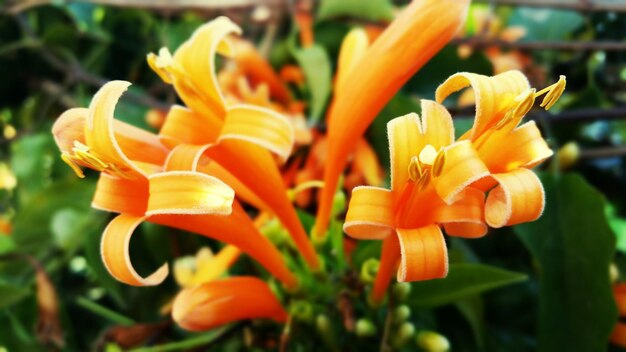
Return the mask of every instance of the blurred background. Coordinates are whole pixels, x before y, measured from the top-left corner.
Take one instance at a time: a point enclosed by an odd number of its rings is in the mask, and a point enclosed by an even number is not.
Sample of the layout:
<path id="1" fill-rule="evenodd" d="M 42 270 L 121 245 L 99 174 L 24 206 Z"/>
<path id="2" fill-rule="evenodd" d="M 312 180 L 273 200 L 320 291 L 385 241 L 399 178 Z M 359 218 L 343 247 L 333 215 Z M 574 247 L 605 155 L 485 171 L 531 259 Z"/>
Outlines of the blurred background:
<path id="1" fill-rule="evenodd" d="M 95 91 L 108 80 L 123 79 L 134 83 L 116 109 L 116 118 L 155 132 L 170 104 L 176 102 L 175 92 L 146 65 L 146 54 L 165 46 L 176 49 L 199 26 L 219 15 L 226 15 L 244 28 L 244 37 L 254 42 L 276 70 L 288 64 L 299 64 L 311 79 L 291 89 L 305 100 L 316 94 L 310 86 L 330 92 L 330 80 L 323 80 L 324 72 L 333 72 L 343 36 L 355 25 L 381 31 L 407 1 L 375 0 L 326 0 L 306 2 L 275 0 L 34 0 L 12 1 L 0 1 L 0 324 L 0 351 L 66 350 L 70 351 L 135 349 L 139 351 L 270 349 L 275 346 L 252 332 L 250 322 L 200 335 L 178 330 L 160 310 L 178 290 L 172 279 L 157 288 L 132 288 L 116 282 L 106 273 L 99 256 L 99 238 L 111 214 L 89 209 L 96 179 L 95 173 L 80 181 L 62 161 L 49 129 L 63 110 L 88 104 Z M 533 110 L 528 118 L 535 119 L 558 156 L 549 161 L 542 172 L 549 204 L 540 222 L 494 231 L 490 236 L 474 241 L 451 240 L 451 259 L 497 266 L 504 271 L 485 273 L 488 283 L 467 277 L 441 289 L 439 301 L 407 303 L 412 308 L 414 323 L 437 329 L 449 339 L 455 351 L 535 351 L 538 339 L 550 340 L 551 350 L 584 351 L 585 341 L 605 341 L 611 350 L 620 350 L 608 342 L 607 332 L 617 319 L 610 283 L 626 279 L 626 31 L 626 1 L 566 0 L 485 0 L 473 2 L 464 31 L 414 76 L 392 100 L 372 125 L 367 135 L 383 165 L 389 165 L 385 124 L 390 119 L 419 109 L 419 98 L 433 98 L 436 87 L 454 72 L 467 71 L 491 75 L 515 68 L 524 71 L 534 87 L 542 88 L 557 81 L 560 74 L 567 76 L 567 91 L 551 111 Z M 141 273 L 181 255 L 192 254 L 202 245 L 214 246 L 211 240 L 147 224 L 131 243 L 133 261 Z M 319 61 L 301 56 L 290 43 L 296 34 L 297 15 L 308 10 L 314 21 L 315 44 L 324 52 Z M 461 96 L 450 107 L 460 132 L 472 126 L 473 104 Z M 305 339 L 294 350 L 314 350 L 316 338 Z M 232 270 L 245 273 L 249 265 L 245 259 Z"/>

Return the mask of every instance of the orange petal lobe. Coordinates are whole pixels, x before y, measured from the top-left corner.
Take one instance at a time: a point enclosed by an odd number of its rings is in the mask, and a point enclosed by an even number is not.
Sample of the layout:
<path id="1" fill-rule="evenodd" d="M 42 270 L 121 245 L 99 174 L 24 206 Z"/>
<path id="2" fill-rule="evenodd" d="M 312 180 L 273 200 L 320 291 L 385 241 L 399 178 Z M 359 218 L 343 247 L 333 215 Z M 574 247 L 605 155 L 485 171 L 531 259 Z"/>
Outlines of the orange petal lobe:
<path id="1" fill-rule="evenodd" d="M 159 136 L 164 144 L 173 147 L 179 144 L 183 144 L 202 145 L 214 142 L 218 136 L 221 126 L 221 122 L 216 116 L 205 114 L 200 114 L 186 108 L 174 104 L 168 113 L 164 124 L 160 131 Z"/>
<path id="2" fill-rule="evenodd" d="M 394 232 L 393 225 L 394 216 L 393 211 L 393 194 L 389 190 L 373 187 L 361 186 L 353 189 L 343 229 L 349 236 L 359 239 L 384 239 Z"/>
<path id="3" fill-rule="evenodd" d="M 283 324 L 287 319 L 287 314 L 279 302 L 265 282 L 255 277 L 235 277 L 206 283 L 202 285 L 182 290 L 174 301 L 172 313 L 174 321 L 185 329 L 195 331 L 208 330 L 232 322 L 247 319 L 270 319 Z"/>
<path id="4" fill-rule="evenodd" d="M 92 207 L 101 210 L 110 212 L 143 215 L 147 208 L 149 193 L 148 183 L 144 179 L 130 180 L 121 178 L 104 173 L 100 173 L 96 188 L 92 202 Z"/>
<path id="5" fill-rule="evenodd" d="M 109 273 L 117 280 L 133 286 L 154 286 L 159 284 L 164 281 L 168 274 L 169 270 L 166 263 L 146 278 L 141 277 L 133 268 L 130 259 L 129 249 L 130 239 L 136 227 L 144 221 L 145 217 L 126 214 L 121 214 L 111 221 L 104 231 L 101 241 L 101 255 L 105 266 Z"/>
<path id="6" fill-rule="evenodd" d="M 437 150 L 442 147 L 448 146 L 454 142 L 454 127 L 451 116 L 445 107 L 438 103 L 428 100 L 421 100 L 421 107 L 422 125 L 425 136 L 424 137 L 424 143 L 431 145 Z"/>
<path id="7" fill-rule="evenodd" d="M 412 113 L 396 118 L 388 122 L 387 127 L 390 152 L 391 172 L 391 189 L 395 192 L 401 191 L 409 179 L 408 167 L 413 156 L 417 156 L 424 146 L 424 140 L 422 137 L 421 123 L 417 114 Z"/>
<path id="8" fill-rule="evenodd" d="M 545 203 L 545 196 L 541 182 L 537 176 L 531 171 L 527 169 L 520 168 L 505 174 L 495 174 L 491 175 L 499 184 L 496 188 L 492 189 L 489 194 L 485 206 L 485 218 L 488 225 L 495 228 L 503 227 L 536 220 L 540 217 L 543 211 Z"/>
<path id="9" fill-rule="evenodd" d="M 52 127 L 53 136 L 56 143 L 61 152 L 70 152 L 74 146 L 74 142 L 77 141 L 83 144 L 86 144 L 85 137 L 85 127 L 86 119 L 89 113 L 89 110 L 85 108 L 72 108 L 61 114 Z"/>
<path id="10" fill-rule="evenodd" d="M 447 249 L 444 238 L 439 226 L 435 225 L 431 225 L 415 229 L 398 229 L 397 232 L 399 240 L 401 252 L 401 260 L 397 275 L 398 281 L 402 282 L 419 281 L 446 277 L 448 270 L 448 264 Z"/>

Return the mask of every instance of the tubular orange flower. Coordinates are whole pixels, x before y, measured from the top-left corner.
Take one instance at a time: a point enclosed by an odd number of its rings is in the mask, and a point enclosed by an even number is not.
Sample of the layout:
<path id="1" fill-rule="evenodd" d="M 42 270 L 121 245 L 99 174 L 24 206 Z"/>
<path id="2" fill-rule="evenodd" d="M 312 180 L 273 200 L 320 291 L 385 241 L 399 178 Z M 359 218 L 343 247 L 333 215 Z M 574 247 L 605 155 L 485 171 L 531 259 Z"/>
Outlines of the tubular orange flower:
<path id="1" fill-rule="evenodd" d="M 272 157 L 272 153 L 283 163 L 289 155 L 294 141 L 294 128 L 286 118 L 269 109 L 241 104 L 228 106 L 217 83 L 214 57 L 217 52 L 232 57 L 234 48 L 226 38 L 229 34 L 242 32 L 238 26 L 225 17 L 220 17 L 199 28 L 190 39 L 181 45 L 172 57 L 166 48 L 161 49 L 158 56 L 154 54 L 148 55 L 148 63 L 165 82 L 173 84 L 180 97 L 190 109 L 174 107 L 166 120 L 160 135 L 167 145 L 172 147 L 183 144 L 206 146 L 203 152 L 240 182 L 232 187 L 244 186 L 247 193 L 252 193 L 274 212 L 288 230 L 301 253 L 311 268 L 318 269 L 319 263 L 315 251 L 303 228 L 289 199 L 278 169 Z"/>
<path id="2" fill-rule="evenodd" d="M 380 266 L 373 292 L 372 300 L 379 302 L 383 297 L 397 263 L 400 262 L 397 277 L 399 281 L 414 281 L 445 277 L 447 273 L 447 251 L 440 225 L 444 225 L 450 236 L 477 237 L 484 235 L 487 229 L 483 221 L 484 193 L 469 186 L 473 182 L 487 175 L 488 171 L 468 141 L 454 142 L 454 131 L 451 117 L 444 107 L 432 101 L 422 100 L 422 119 L 415 114 L 409 114 L 390 121 L 387 126 L 390 146 L 391 172 L 391 190 L 366 186 L 354 188 L 345 221 L 344 230 L 350 236 L 359 239 L 384 239 Z"/>
<path id="3" fill-rule="evenodd" d="M 451 39 L 463 23 L 469 4 L 469 0 L 416 0 L 409 5 L 372 44 L 350 71 L 346 79 L 351 84 L 339 86 L 343 91 L 335 92 L 339 98 L 334 103 L 330 112 L 328 124 L 329 138 L 328 161 L 324 176 L 325 187 L 322 193 L 315 228 L 315 236 L 324 237 L 332 205 L 332 201 L 339 177 L 346 163 L 348 156 L 357 140 L 361 137 L 368 126 L 388 101 L 406 81 Z"/>
<path id="4" fill-rule="evenodd" d="M 231 278 L 213 281 L 185 289 L 179 293 L 174 302 L 172 314 L 174 320 L 182 327 L 189 330 L 207 330 L 230 322 L 245 319 L 265 318 L 284 323 L 287 319 L 287 314 L 266 283 L 259 279 L 252 277 L 234 277 Z"/>
<path id="5" fill-rule="evenodd" d="M 436 98 L 440 103 L 453 92 L 471 86 L 475 95 L 476 107 L 476 115 L 473 127 L 461 139 L 471 140 L 479 156 L 491 173 L 491 177 L 482 181 L 479 187 L 484 190 L 497 186 L 490 192 L 486 202 L 485 215 L 487 224 L 493 227 L 509 226 L 537 219 L 542 213 L 545 202 L 543 188 L 539 179 L 530 169 L 549 158 L 553 154 L 533 120 L 518 127 L 520 122 L 533 105 L 537 97 L 545 94 L 541 106 L 549 109 L 559 98 L 565 88 L 565 77 L 561 76 L 558 82 L 538 92 L 531 88 L 525 76 L 520 71 L 510 71 L 491 77 L 468 73 L 459 73 L 452 76 L 437 89 Z"/>
<path id="6" fill-rule="evenodd" d="M 234 194 L 232 189 L 217 178 L 198 171 L 196 165 L 200 158 L 188 158 L 187 164 L 174 157 L 175 151 L 170 152 L 159 141 L 157 136 L 113 119 L 115 105 L 128 86 L 127 82 L 114 81 L 107 84 L 96 94 L 88 109 L 70 109 L 58 119 L 53 128 L 55 139 L 66 161 L 82 176 L 81 166 L 102 171 L 92 203 L 92 207 L 121 214 L 111 222 L 104 232 L 102 239 L 102 257 L 109 272 L 120 281 L 133 285 L 157 285 L 169 274 L 166 264 L 148 278 L 141 278 L 131 266 L 128 244 L 134 229 L 145 220 L 194 232 L 233 244 L 257 260 L 286 285 L 292 287 L 297 284 L 297 280 L 287 268 L 276 248 L 256 229 L 247 215 L 236 202 L 233 206 Z M 177 164 L 169 163 L 172 159 L 178 160 Z"/>
<path id="7" fill-rule="evenodd" d="M 620 283 L 622 284 L 616 284 L 613 289 L 615 300 L 618 308 L 619 316 L 622 318 L 626 317 L 626 284 Z M 626 348 L 626 323 L 618 320 L 609 340 L 616 345 L 621 347 Z"/>

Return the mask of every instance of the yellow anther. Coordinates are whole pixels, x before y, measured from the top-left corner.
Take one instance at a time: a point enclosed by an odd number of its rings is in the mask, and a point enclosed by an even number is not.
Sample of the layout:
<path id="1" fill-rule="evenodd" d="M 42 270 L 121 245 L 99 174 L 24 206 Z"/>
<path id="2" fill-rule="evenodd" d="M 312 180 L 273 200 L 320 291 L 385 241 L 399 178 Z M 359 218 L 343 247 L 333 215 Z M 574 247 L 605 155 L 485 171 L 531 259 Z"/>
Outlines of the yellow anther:
<path id="1" fill-rule="evenodd" d="M 498 130 L 502 129 L 505 126 L 509 123 L 514 119 L 514 115 L 512 111 L 508 111 L 505 116 L 496 123 L 496 125 L 494 125 L 493 129 Z"/>
<path id="2" fill-rule="evenodd" d="M 147 56 L 147 61 L 152 70 L 155 71 L 164 82 L 170 84 L 173 82 L 172 73 L 175 69 L 175 63 L 171 54 L 167 48 L 164 47 L 159 50 L 159 54 L 149 53 Z"/>
<path id="3" fill-rule="evenodd" d="M 539 92 L 534 95 L 537 97 L 547 92 L 545 96 L 540 105 L 542 107 L 546 110 L 549 110 L 558 100 L 560 98 L 566 87 L 566 78 L 564 75 L 560 75 L 559 80 L 552 85 L 543 89 Z"/>
<path id="4" fill-rule="evenodd" d="M 134 177 L 130 172 L 129 174 L 129 169 L 125 168 L 123 169 L 112 163 L 111 163 L 107 165 L 106 170 L 115 175 L 121 178 L 128 179 L 133 179 Z"/>
<path id="5" fill-rule="evenodd" d="M 422 190 L 428 185 L 430 178 L 430 170 L 427 169 L 426 171 L 425 169 L 421 176 L 417 181 L 415 187 L 416 185 L 417 190 L 421 191 Z"/>
<path id="6" fill-rule="evenodd" d="M 422 172 L 420 162 L 417 156 L 413 156 L 408 166 L 408 172 L 410 181 L 415 182 L 422 177 Z"/>
<path id="7" fill-rule="evenodd" d="M 518 102 L 514 109 L 512 113 L 514 117 L 519 118 L 525 116 L 530 110 L 534 104 L 535 98 L 536 89 L 532 88 L 522 93 L 514 100 Z"/>
<path id="8" fill-rule="evenodd" d="M 446 158 L 446 150 L 441 148 L 439 152 L 438 152 L 433 164 L 432 170 L 432 174 L 435 178 L 440 176 L 445 166 Z"/>
<path id="9" fill-rule="evenodd" d="M 107 164 L 92 154 L 88 151 L 84 151 L 80 149 L 75 148 L 73 149 L 74 157 L 87 165 L 92 168 L 96 170 L 100 171 L 104 170 L 107 166 Z"/>
<path id="10" fill-rule="evenodd" d="M 69 153 L 65 152 L 64 151 L 61 155 L 61 159 L 72 169 L 79 178 L 84 178 L 85 176 L 82 170 L 74 161 L 72 157 Z"/>
<path id="11" fill-rule="evenodd" d="M 428 144 L 422 150 L 419 155 L 419 161 L 423 164 L 427 165 L 432 166 L 437 155 L 437 151 L 432 145 Z"/>

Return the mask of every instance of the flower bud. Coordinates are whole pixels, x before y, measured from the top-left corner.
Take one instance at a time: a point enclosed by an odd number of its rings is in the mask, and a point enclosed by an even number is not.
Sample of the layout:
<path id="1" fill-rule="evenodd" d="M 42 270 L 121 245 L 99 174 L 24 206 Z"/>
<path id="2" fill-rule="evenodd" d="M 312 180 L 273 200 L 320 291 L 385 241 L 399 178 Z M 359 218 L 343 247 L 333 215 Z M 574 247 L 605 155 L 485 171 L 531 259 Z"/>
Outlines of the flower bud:
<path id="1" fill-rule="evenodd" d="M 406 305 L 400 305 L 393 310 L 392 317 L 393 323 L 397 325 L 401 324 L 407 320 L 410 316 L 411 312 L 410 308 Z"/>
<path id="2" fill-rule="evenodd" d="M 408 297 L 411 291 L 411 284 L 408 282 L 399 282 L 394 285 L 393 290 L 393 295 L 396 300 L 400 302 L 401 302 L 405 301 Z"/>
<path id="3" fill-rule="evenodd" d="M 380 263 L 378 259 L 374 258 L 368 258 L 362 265 L 360 273 L 360 280 L 364 283 L 369 284 L 374 282 L 378 271 Z"/>
<path id="4" fill-rule="evenodd" d="M 618 267 L 613 263 L 611 263 L 609 267 L 609 273 L 610 281 L 613 285 L 619 278 L 620 274 Z"/>
<path id="5" fill-rule="evenodd" d="M 419 347 L 428 352 L 444 352 L 450 350 L 450 343 L 446 337 L 436 332 L 432 331 L 423 331 L 417 334 L 416 342 Z"/>
<path id="6" fill-rule="evenodd" d="M 292 304 L 290 309 L 291 313 L 295 320 L 305 322 L 311 322 L 313 319 L 313 308 L 309 302 L 303 301 L 296 301 L 292 303 Z"/>
<path id="7" fill-rule="evenodd" d="M 393 336 L 392 343 L 393 347 L 398 348 L 403 346 L 414 336 L 415 332 L 415 327 L 411 322 L 406 322 L 399 326 L 396 332 Z"/>
<path id="8" fill-rule="evenodd" d="M 333 198 L 332 211 L 332 215 L 333 217 L 338 215 L 344 212 L 346 207 L 346 197 L 344 193 L 340 190 L 335 193 L 335 194 Z"/>
<path id="9" fill-rule="evenodd" d="M 360 318 L 356 323 L 356 335 L 360 337 L 371 337 L 376 335 L 377 331 L 376 325 L 370 320 L 365 318 Z"/>
<path id="10" fill-rule="evenodd" d="M 557 156 L 560 168 L 564 170 L 571 168 L 578 160 L 580 155 L 580 149 L 577 143 L 573 142 L 569 142 L 560 148 L 558 152 L 557 151 Z"/>

